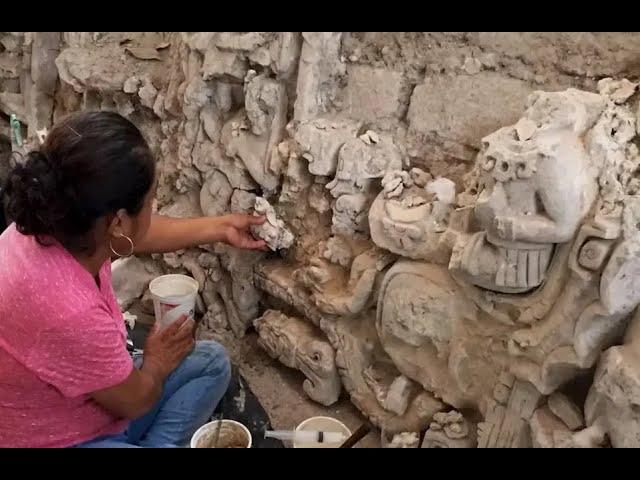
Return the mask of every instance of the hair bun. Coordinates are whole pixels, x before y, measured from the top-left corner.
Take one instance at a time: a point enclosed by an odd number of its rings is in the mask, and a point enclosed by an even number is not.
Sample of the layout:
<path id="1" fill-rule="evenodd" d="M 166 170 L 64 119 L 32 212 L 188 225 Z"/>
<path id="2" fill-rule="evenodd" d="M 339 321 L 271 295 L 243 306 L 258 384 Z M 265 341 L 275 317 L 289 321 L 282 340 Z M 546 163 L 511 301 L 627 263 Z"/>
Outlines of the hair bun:
<path id="1" fill-rule="evenodd" d="M 17 228 L 21 233 L 29 235 L 51 235 L 55 232 L 57 224 L 64 216 L 61 206 L 64 204 L 59 197 L 59 187 L 54 169 L 46 157 L 39 151 L 30 152 L 24 164 L 16 166 L 9 175 L 5 192 L 8 199 L 7 210 L 9 216 L 16 224 Z"/>

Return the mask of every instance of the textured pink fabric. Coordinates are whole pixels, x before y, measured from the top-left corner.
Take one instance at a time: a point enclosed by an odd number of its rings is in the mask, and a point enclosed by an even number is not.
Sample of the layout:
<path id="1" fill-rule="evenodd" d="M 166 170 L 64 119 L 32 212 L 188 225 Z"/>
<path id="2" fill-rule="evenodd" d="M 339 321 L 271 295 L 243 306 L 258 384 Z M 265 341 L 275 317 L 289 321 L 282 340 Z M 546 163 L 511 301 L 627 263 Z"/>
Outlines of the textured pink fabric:
<path id="1" fill-rule="evenodd" d="M 33 237 L 21 235 L 12 224 L 0 237 L 0 447 L 62 447 L 72 445 L 104 435 L 122 432 L 126 426 L 126 421 L 113 417 L 90 398 L 91 392 L 121 383 L 132 372 L 132 361 L 126 349 L 126 330 L 111 284 L 110 262 L 106 262 L 99 274 L 100 288 L 89 273 L 59 244 L 48 247 L 40 246 Z"/>

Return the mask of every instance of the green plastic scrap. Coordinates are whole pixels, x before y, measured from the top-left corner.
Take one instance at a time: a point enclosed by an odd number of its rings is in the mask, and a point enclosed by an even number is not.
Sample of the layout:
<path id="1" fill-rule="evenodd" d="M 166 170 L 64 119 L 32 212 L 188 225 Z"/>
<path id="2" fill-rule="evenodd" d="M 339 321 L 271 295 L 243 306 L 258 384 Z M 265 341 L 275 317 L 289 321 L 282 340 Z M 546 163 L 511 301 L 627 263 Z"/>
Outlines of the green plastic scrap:
<path id="1" fill-rule="evenodd" d="M 23 147 L 23 141 L 21 133 L 21 125 L 15 114 L 11 114 L 10 119 L 10 125 L 12 133 L 12 139 L 15 144 L 19 147 Z"/>

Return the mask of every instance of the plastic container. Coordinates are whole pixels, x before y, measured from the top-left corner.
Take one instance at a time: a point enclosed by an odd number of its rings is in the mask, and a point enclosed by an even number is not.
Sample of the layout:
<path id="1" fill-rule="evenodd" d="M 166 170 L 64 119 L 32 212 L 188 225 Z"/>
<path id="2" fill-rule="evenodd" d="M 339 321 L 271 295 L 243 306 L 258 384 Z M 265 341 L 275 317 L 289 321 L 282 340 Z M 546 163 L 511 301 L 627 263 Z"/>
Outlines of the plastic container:
<path id="1" fill-rule="evenodd" d="M 233 420 L 223 419 L 218 440 L 218 444 L 223 448 L 228 448 L 223 445 L 228 444 L 229 438 L 232 438 L 237 446 L 240 442 L 239 440 L 246 440 L 246 447 L 234 447 L 237 448 L 251 448 L 252 444 L 252 437 L 250 431 L 242 424 Z M 216 420 L 208 423 L 199 428 L 194 434 L 191 439 L 190 448 L 215 448 L 209 444 L 214 442 L 216 433 L 217 426 L 220 420 Z"/>
<path id="2" fill-rule="evenodd" d="M 342 433 L 346 438 L 350 437 L 352 432 L 343 423 L 336 419 L 329 417 L 318 416 L 309 418 L 300 423 L 296 428 L 296 431 L 318 431 Z M 293 448 L 339 448 L 342 442 L 336 443 L 319 443 L 315 442 L 311 443 L 305 443 L 294 441 L 293 444 Z"/>
<path id="3" fill-rule="evenodd" d="M 153 299 L 155 318 L 160 328 L 165 328 L 169 325 L 177 320 L 184 315 L 192 319 L 194 319 L 196 301 L 199 289 L 199 283 L 194 279 L 185 275 L 171 274 L 158 277 L 150 282 L 149 287 L 150 292 Z"/>

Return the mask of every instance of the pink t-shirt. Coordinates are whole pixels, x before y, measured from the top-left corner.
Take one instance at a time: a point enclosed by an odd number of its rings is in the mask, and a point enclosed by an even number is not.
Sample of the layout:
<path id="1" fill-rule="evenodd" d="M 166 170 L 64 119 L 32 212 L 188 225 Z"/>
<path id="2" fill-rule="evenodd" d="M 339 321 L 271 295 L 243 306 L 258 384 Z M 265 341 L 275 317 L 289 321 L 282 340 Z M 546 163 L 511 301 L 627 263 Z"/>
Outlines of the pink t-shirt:
<path id="1" fill-rule="evenodd" d="M 33 237 L 21 235 L 12 224 L 0 237 L 0 447 L 66 447 L 105 435 L 122 432 L 126 427 L 127 421 L 113 416 L 91 399 L 90 393 L 122 382 L 132 372 L 133 364 L 126 348 L 126 328 L 111 286 L 110 262 L 106 261 L 99 274 L 100 288 L 91 275 L 59 244 L 47 247 L 39 245 Z"/>

